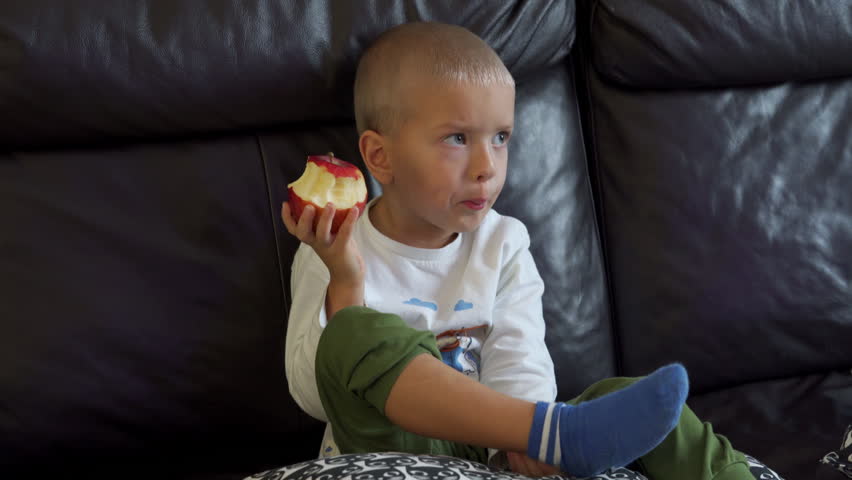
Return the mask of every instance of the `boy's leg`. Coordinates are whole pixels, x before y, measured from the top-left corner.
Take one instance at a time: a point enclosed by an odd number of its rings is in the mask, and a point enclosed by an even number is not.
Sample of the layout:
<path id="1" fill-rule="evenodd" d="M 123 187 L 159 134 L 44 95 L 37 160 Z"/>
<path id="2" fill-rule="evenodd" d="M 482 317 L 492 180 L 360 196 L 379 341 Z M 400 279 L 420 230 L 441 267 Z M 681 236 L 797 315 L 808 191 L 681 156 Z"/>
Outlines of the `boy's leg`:
<path id="1" fill-rule="evenodd" d="M 481 461 L 485 460 L 484 449 L 470 449 L 466 443 L 511 451 L 532 451 L 533 432 L 543 433 L 534 423 L 534 415 L 538 415 L 538 406 L 494 391 L 441 363 L 432 333 L 412 330 L 397 316 L 384 314 L 362 307 L 348 307 L 334 316 L 320 339 L 316 367 L 321 399 L 333 426 L 334 435 L 342 451 L 401 450 L 422 453 L 441 453 Z M 600 392 L 596 397 L 617 390 L 621 390 L 578 408 L 572 414 L 563 409 L 558 418 L 568 415 L 564 423 L 556 421 L 548 427 L 549 435 L 535 438 L 550 438 L 555 432 L 560 439 L 580 436 L 579 441 L 601 446 L 572 464 L 570 456 L 563 464 L 571 474 L 590 468 L 596 471 L 601 458 L 619 457 L 632 450 L 647 451 L 661 441 L 657 440 L 645 448 L 649 435 L 655 436 L 662 422 L 672 425 L 658 438 L 662 439 L 671 431 L 681 414 L 685 384 L 683 368 L 671 364 L 638 381 Z M 608 446 L 608 432 L 582 427 L 584 421 L 601 414 L 601 410 L 617 411 L 632 431 L 623 432 L 617 445 Z M 556 442 L 538 442 L 535 448 L 550 455 Z M 399 437 L 404 433 L 395 423 L 423 435 Z M 656 417 L 649 402 L 660 402 L 660 414 Z M 451 439 L 458 443 L 427 440 L 423 436 Z M 601 384 L 585 393 L 588 401 L 596 390 L 601 390 Z"/>
<path id="2" fill-rule="evenodd" d="M 665 439 L 660 445 L 637 461 L 648 477 L 657 480 L 680 480 L 684 479 L 719 480 L 754 480 L 749 470 L 748 465 L 743 454 L 733 449 L 727 438 L 714 433 L 711 425 L 705 422 L 701 422 L 688 406 L 684 405 L 678 425 Z M 621 377 L 602 380 L 594 384 L 577 397 L 565 403 L 576 404 L 593 399 L 624 388 L 636 382 L 639 378 L 626 378 Z"/>
<path id="3" fill-rule="evenodd" d="M 386 400 L 399 375 L 413 358 L 424 353 L 441 359 L 433 333 L 426 331 L 418 331 L 409 327 L 396 315 L 381 313 L 365 307 L 349 307 L 338 312 L 328 323 L 319 341 L 316 362 L 316 375 L 321 401 L 331 423 L 335 441 L 342 453 L 392 451 L 426 454 L 447 455 L 482 462 L 487 461 L 487 449 L 430 438 L 408 432 L 389 421 L 384 412 Z"/>

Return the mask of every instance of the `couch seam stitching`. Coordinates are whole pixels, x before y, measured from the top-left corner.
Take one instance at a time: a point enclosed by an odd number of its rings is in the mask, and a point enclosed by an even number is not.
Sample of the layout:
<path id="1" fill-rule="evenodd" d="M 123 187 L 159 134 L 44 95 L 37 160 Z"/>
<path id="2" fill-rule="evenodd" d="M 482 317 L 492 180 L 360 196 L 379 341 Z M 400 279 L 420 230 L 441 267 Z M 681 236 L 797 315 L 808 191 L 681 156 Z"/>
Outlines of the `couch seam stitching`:
<path id="1" fill-rule="evenodd" d="M 273 209 L 273 198 L 269 176 L 269 172 L 267 159 L 262 141 L 259 135 L 255 135 L 256 142 L 263 170 L 264 178 L 266 185 L 268 206 L 273 238 L 275 245 L 277 268 L 279 275 L 279 283 L 283 299 L 284 313 L 283 318 L 285 319 L 289 316 L 288 297 L 285 287 L 283 265 L 281 255 L 281 248 L 276 227 L 275 217 Z"/>

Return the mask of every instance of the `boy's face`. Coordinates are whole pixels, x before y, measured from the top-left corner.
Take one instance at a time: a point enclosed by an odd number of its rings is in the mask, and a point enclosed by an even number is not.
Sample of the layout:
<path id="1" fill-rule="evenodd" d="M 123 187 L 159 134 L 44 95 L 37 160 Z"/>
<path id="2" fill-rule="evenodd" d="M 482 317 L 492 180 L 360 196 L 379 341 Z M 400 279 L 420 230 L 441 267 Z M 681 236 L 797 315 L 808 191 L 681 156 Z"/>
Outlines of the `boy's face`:
<path id="1" fill-rule="evenodd" d="M 500 85 L 486 87 L 421 80 L 404 89 L 404 121 L 393 134 L 387 137 L 386 150 L 392 164 L 394 201 L 401 214 L 407 217 L 405 232 L 429 243 L 434 240 L 435 246 L 443 245 L 457 232 L 470 232 L 478 227 L 497 198 L 504 184 L 508 158 L 508 143 L 513 127 L 515 93 L 513 87 Z"/>

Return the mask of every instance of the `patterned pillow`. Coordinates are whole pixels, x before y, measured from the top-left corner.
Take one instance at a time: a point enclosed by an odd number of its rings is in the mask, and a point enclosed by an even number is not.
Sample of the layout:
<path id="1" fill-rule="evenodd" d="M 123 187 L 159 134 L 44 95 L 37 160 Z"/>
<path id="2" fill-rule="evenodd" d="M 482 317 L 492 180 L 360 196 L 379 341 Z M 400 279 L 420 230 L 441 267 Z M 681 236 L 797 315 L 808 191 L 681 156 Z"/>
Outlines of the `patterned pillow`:
<path id="1" fill-rule="evenodd" d="M 846 429 L 840 449 L 836 452 L 831 452 L 824 456 L 820 462 L 834 467 L 849 478 L 852 478 L 852 424 Z"/>
<path id="2" fill-rule="evenodd" d="M 745 455 L 751 475 L 757 480 L 784 480 L 777 473 L 761 462 L 753 457 Z"/>
<path id="3" fill-rule="evenodd" d="M 346 454 L 312 460 L 252 475 L 244 480 L 330 480 L 334 479 L 347 480 L 528 480 L 526 476 L 506 471 L 501 471 L 479 463 L 446 456 L 416 455 L 401 453 L 368 453 L 364 454 Z M 648 480 L 643 475 L 623 468 L 609 470 L 603 474 L 589 478 L 588 480 Z M 554 480 L 569 479 L 570 477 L 550 476 L 541 478 Z"/>
<path id="4" fill-rule="evenodd" d="M 311 460 L 280 468 L 259 473 L 246 478 L 245 480 L 528 480 L 526 476 L 492 468 L 480 463 L 445 456 L 415 455 L 400 453 L 368 453 L 364 454 L 346 454 Z M 624 468 L 616 468 L 585 480 L 648 480 L 645 476 Z M 746 456 L 753 476 L 760 480 L 783 480 L 780 476 L 753 457 Z M 555 480 L 568 480 L 572 477 L 550 476 L 541 478 Z"/>

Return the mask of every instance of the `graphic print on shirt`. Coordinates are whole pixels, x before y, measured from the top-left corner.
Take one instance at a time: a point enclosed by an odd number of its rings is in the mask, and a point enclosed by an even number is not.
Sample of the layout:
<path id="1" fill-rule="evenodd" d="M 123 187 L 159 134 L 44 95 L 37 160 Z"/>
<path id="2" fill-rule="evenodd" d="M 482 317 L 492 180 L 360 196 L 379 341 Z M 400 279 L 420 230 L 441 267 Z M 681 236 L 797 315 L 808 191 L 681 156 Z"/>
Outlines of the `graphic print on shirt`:
<path id="1" fill-rule="evenodd" d="M 479 381 L 480 361 L 479 352 L 481 348 L 481 343 L 479 339 L 471 333 L 477 330 L 487 328 L 487 324 L 478 326 L 455 330 L 449 330 L 441 333 L 436 336 L 437 345 L 441 353 L 443 362 L 453 368 L 464 374 Z"/>
<path id="2" fill-rule="evenodd" d="M 473 308 L 473 304 L 460 299 L 456 304 L 454 307 L 454 311 L 459 311 L 468 310 Z"/>
<path id="3" fill-rule="evenodd" d="M 438 306 L 434 303 L 421 300 L 415 297 L 413 297 L 408 300 L 402 302 L 405 304 L 412 305 L 427 308 L 437 312 Z"/>

